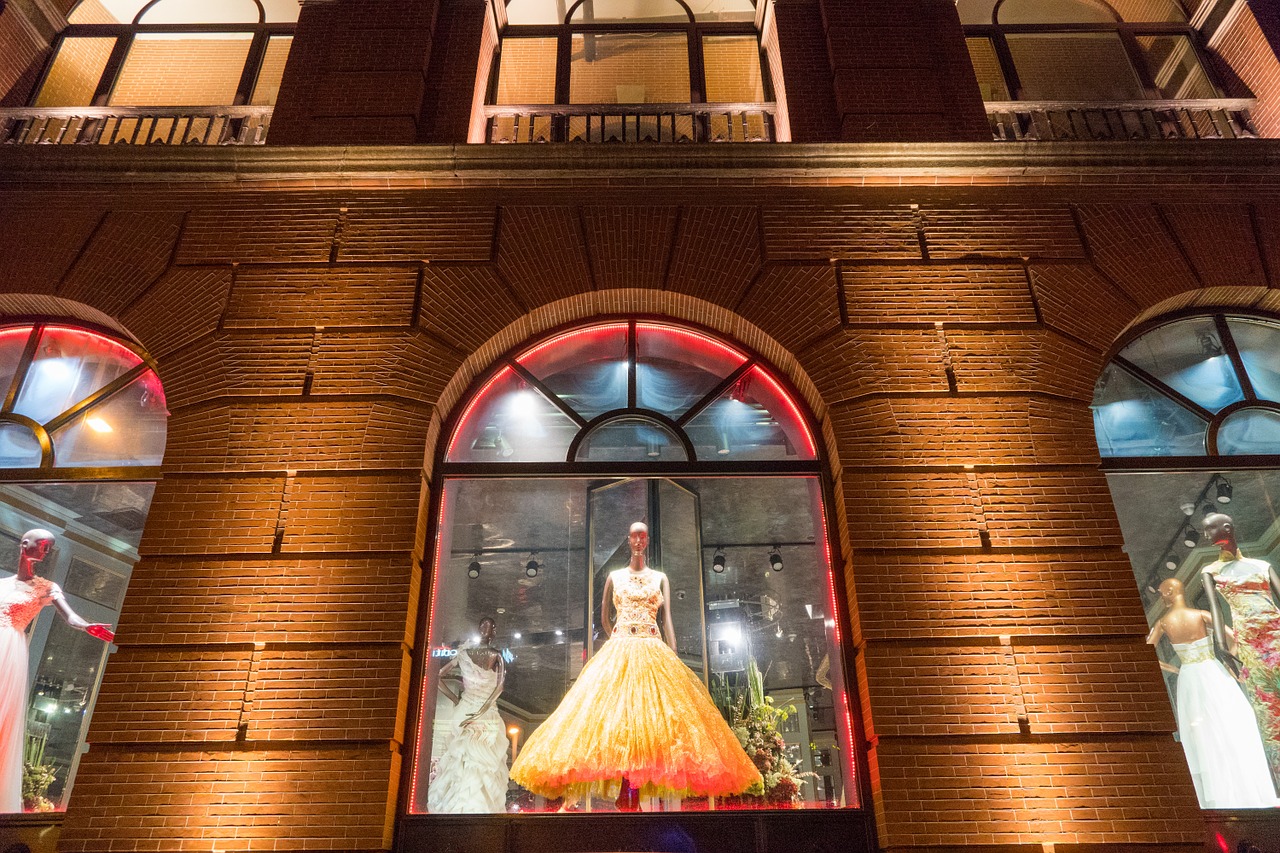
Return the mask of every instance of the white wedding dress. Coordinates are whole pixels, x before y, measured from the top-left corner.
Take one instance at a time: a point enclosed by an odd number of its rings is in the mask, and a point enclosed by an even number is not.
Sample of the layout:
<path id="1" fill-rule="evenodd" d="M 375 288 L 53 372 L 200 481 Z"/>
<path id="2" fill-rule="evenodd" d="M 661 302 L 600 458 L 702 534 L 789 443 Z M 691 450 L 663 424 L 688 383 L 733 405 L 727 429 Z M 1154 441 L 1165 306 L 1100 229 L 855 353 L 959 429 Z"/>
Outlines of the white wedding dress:
<path id="1" fill-rule="evenodd" d="M 508 778 L 507 756 L 509 743 L 503 722 L 495 703 L 468 725 L 461 725 L 467 717 L 481 708 L 493 693 L 497 684 L 498 672 L 477 666 L 465 648 L 457 653 L 463 684 L 462 696 L 454 711 L 455 719 L 440 756 L 435 762 L 429 783 L 428 808 L 430 813 L 505 813 Z"/>
<path id="2" fill-rule="evenodd" d="M 23 811 L 22 785 L 27 704 L 28 658 L 28 640 L 26 629 L 44 607 L 63 597 L 58 585 L 38 576 L 23 583 L 15 575 L 0 579 L 0 813 L 17 813 Z"/>
<path id="3" fill-rule="evenodd" d="M 1180 737 L 1202 808 L 1214 809 L 1280 807 L 1271 777 L 1255 715 L 1239 684 L 1214 656 L 1212 638 L 1205 637 L 1190 643 L 1172 644 L 1182 664 L 1177 677 L 1176 705 Z"/>

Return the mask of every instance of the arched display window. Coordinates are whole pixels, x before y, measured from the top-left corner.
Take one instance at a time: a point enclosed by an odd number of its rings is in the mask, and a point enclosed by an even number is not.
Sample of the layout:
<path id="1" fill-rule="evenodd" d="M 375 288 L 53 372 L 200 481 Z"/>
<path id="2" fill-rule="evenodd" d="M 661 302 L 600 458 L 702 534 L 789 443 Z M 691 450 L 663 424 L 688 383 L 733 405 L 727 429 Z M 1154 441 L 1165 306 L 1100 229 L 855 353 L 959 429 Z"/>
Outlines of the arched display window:
<path id="1" fill-rule="evenodd" d="M 0 598 L 6 617 L 0 628 L 0 812 L 61 810 L 67 804 L 109 647 L 110 629 L 117 624 L 164 452 L 168 411 L 155 364 L 137 345 L 114 334 L 62 322 L 0 324 L 0 566 Z"/>
<path id="2" fill-rule="evenodd" d="M 852 721 L 844 677 L 841 617 L 826 527 L 819 452 L 804 410 L 770 368 L 747 350 L 676 323 L 629 319 L 569 329 L 513 353 L 494 366 L 459 407 L 441 448 L 420 694 L 408 797 L 409 814 L 660 811 L 857 807 Z M 633 582 L 657 597 L 625 598 Z"/>
<path id="3" fill-rule="evenodd" d="M 1177 718 L 1178 734 L 1203 808 L 1273 808 L 1280 804 L 1275 783 L 1280 776 L 1280 579 L 1275 570 L 1280 554 L 1280 323 L 1275 318 L 1225 312 L 1189 314 L 1142 325 L 1122 340 L 1094 388 L 1093 415 L 1099 449 L 1151 631 L 1148 638 L 1158 656 Z"/>

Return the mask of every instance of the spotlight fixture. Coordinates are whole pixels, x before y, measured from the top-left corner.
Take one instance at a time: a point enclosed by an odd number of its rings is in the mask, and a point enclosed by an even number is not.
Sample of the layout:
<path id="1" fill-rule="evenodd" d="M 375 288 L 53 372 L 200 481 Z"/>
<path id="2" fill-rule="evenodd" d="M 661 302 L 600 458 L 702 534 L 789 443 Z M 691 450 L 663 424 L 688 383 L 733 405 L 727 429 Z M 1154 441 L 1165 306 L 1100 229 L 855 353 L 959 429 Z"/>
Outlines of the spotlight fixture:
<path id="1" fill-rule="evenodd" d="M 467 570 L 467 574 L 469 578 L 474 579 L 478 578 L 481 573 L 481 565 L 478 560 L 474 560 L 469 563 Z"/>
<path id="2" fill-rule="evenodd" d="M 1200 535 L 1196 528 L 1191 525 L 1185 525 L 1183 532 L 1183 544 L 1189 548 L 1193 548 L 1199 543 Z"/>
<path id="3" fill-rule="evenodd" d="M 781 572 L 784 567 L 779 548 L 775 545 L 770 550 L 768 559 L 770 567 L 774 572 Z"/>
<path id="4" fill-rule="evenodd" d="M 1232 499 L 1233 487 L 1231 483 L 1224 478 L 1218 481 L 1216 489 L 1217 493 L 1216 499 L 1218 503 L 1223 504 L 1230 503 Z"/>
<path id="5" fill-rule="evenodd" d="M 1192 516 L 1195 512 L 1196 506 L 1194 502 L 1186 502 L 1181 504 L 1180 508 L 1183 514 L 1188 517 Z"/>
<path id="6" fill-rule="evenodd" d="M 728 430 L 722 429 L 718 431 L 718 438 L 716 451 L 718 455 L 724 456 L 730 454 L 732 449 L 729 438 Z"/>
<path id="7" fill-rule="evenodd" d="M 722 547 L 717 547 L 714 554 L 712 564 L 713 571 L 717 573 L 723 573 L 727 568 L 726 558 Z"/>
<path id="8" fill-rule="evenodd" d="M 658 458 L 660 455 L 660 445 L 655 439 L 646 439 L 646 456 L 649 458 Z"/>
<path id="9" fill-rule="evenodd" d="M 1171 552 L 1165 555 L 1164 564 L 1165 569 L 1171 572 L 1176 571 L 1180 564 L 1175 555 Z"/>
<path id="10" fill-rule="evenodd" d="M 525 565 L 525 573 L 527 577 L 531 578 L 538 577 L 540 566 L 536 558 L 536 553 L 531 553 L 530 558 Z"/>
<path id="11" fill-rule="evenodd" d="M 496 425 L 491 424 L 484 427 L 479 435 L 473 442 L 471 446 L 473 450 L 497 450 L 501 433 Z"/>

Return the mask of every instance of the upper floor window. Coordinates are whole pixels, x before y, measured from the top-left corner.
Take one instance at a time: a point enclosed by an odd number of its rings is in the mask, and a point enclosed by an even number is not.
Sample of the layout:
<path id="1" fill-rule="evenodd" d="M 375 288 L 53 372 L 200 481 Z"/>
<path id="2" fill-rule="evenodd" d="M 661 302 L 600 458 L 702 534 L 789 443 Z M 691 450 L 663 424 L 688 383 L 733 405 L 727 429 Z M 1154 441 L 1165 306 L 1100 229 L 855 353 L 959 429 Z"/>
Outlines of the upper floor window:
<path id="1" fill-rule="evenodd" d="M 104 144 L 120 142 L 186 144 L 253 144 L 263 142 L 281 82 L 299 12 L 300 0 L 82 0 L 72 11 L 29 109 L 3 129 L 6 142 Z"/>
<path id="2" fill-rule="evenodd" d="M 544 0 L 513 0 L 505 10 L 506 20 L 487 91 L 488 141 L 750 141 L 776 138 L 772 89 L 756 24 L 761 15 L 750 0 L 657 0 L 581 0 L 569 4 Z"/>
<path id="3" fill-rule="evenodd" d="M 966 31 L 969 51 L 985 101 L 1013 101 L 1127 102 L 1137 100 L 1174 100 L 1219 98 L 1222 94 L 1199 57 L 1195 34 L 1182 7 L 1172 0 L 1039 0 L 958 0 L 957 7 Z"/>

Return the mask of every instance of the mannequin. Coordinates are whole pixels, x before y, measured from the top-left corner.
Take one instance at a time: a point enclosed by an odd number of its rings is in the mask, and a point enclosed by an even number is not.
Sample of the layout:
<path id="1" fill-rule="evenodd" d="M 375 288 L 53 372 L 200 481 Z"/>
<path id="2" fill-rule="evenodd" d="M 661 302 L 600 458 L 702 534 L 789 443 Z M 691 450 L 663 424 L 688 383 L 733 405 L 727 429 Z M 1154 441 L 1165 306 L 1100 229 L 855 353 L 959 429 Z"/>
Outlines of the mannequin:
<path id="1" fill-rule="evenodd" d="M 22 812 L 22 789 L 23 755 L 27 706 L 28 646 L 27 628 L 45 606 L 53 604 L 59 614 L 71 627 L 110 643 L 115 636 L 107 624 L 89 623 L 76 614 L 68 604 L 57 584 L 36 575 L 35 568 L 48 554 L 54 543 L 54 534 L 38 528 L 27 532 L 20 541 L 17 575 L 0 580 L 0 813 Z"/>
<path id="2" fill-rule="evenodd" d="M 1280 612 L 1276 604 L 1280 581 L 1274 568 L 1264 561 L 1244 557 L 1240 551 L 1232 518 L 1222 513 L 1212 513 L 1203 519 L 1204 537 L 1219 548 L 1219 559 L 1202 569 L 1202 582 L 1206 591 L 1214 638 L 1221 653 L 1233 647 L 1217 596 L 1221 594 L 1229 606 L 1235 638 L 1232 661 L 1240 661 L 1239 675 L 1244 684 L 1246 695 L 1255 711 L 1273 779 L 1280 778 Z"/>
<path id="3" fill-rule="evenodd" d="M 1167 637 L 1179 657 L 1181 668 L 1164 666 L 1177 673 L 1176 710 L 1180 737 L 1202 808 L 1258 808 L 1279 806 L 1254 712 L 1236 681 L 1214 655 L 1210 630 L 1213 620 L 1212 613 L 1187 607 L 1182 582 L 1171 578 L 1162 583 L 1159 590 L 1167 610 L 1148 633 L 1147 642 L 1154 645 Z M 1225 629 L 1226 640 L 1234 645 L 1235 637 L 1230 628 Z"/>
<path id="4" fill-rule="evenodd" d="M 704 683 L 677 657 L 675 634 L 670 611 L 670 586 L 665 574 L 647 566 L 648 527 L 637 521 L 628 533 L 629 565 L 610 574 L 604 586 L 601 627 L 607 641 L 586 665 L 555 711 L 531 734 L 512 767 L 511 776 L 520 785 L 551 799 L 565 797 L 567 804 L 596 793 L 610 800 L 618 796 L 624 776 L 645 803 L 662 796 L 738 794 L 763 780 L 714 705 Z M 662 610 L 661 630 L 655 617 Z"/>
<path id="5" fill-rule="evenodd" d="M 480 644 L 464 647 L 440 671 L 439 688 L 463 716 L 455 725 L 434 765 L 428 793 L 428 808 L 431 813 L 504 813 L 508 777 L 506 760 L 507 742 L 504 723 L 495 706 L 505 684 L 505 663 L 500 652 L 493 644 L 496 631 L 495 620 L 487 616 L 479 622 Z M 456 693 L 445 677 L 456 669 L 461 672 L 462 691 Z"/>

